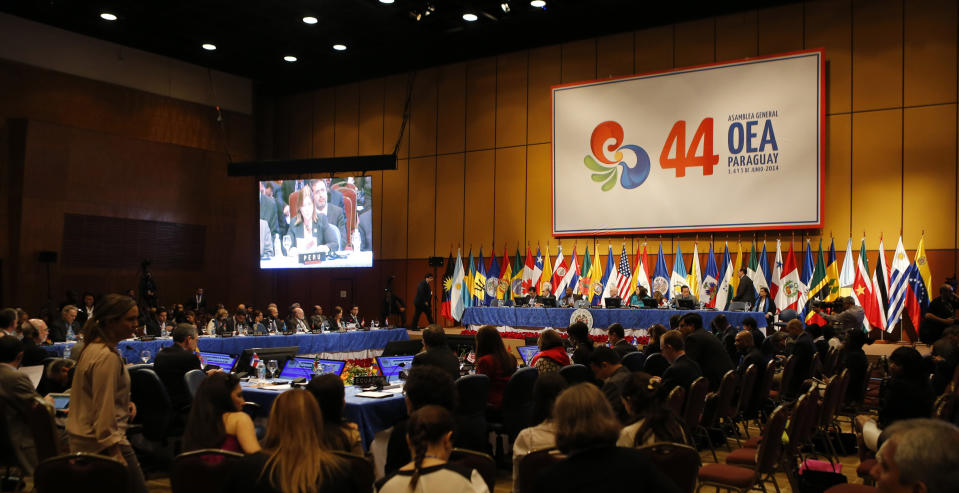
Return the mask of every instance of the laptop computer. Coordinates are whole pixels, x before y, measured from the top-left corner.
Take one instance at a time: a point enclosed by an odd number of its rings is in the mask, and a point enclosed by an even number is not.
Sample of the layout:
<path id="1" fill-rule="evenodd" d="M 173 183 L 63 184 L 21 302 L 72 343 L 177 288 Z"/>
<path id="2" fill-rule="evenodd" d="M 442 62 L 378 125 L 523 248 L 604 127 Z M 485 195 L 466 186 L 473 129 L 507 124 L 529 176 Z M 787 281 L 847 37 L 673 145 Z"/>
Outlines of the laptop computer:
<path id="1" fill-rule="evenodd" d="M 304 357 L 296 357 L 291 360 L 287 361 L 280 374 L 280 378 L 290 380 L 301 377 L 309 380 L 314 376 L 313 367 L 315 359 Z M 345 369 L 346 362 L 341 360 L 335 360 L 319 359 L 320 373 L 330 373 L 339 377 Z"/>
<path id="2" fill-rule="evenodd" d="M 679 309 L 684 310 L 692 310 L 696 308 L 696 301 L 692 299 L 677 299 L 677 305 Z"/>
<path id="3" fill-rule="evenodd" d="M 658 303 L 656 299 L 654 298 L 646 298 L 641 300 L 642 304 L 644 308 L 656 308 L 658 307 Z"/>
<path id="4" fill-rule="evenodd" d="M 238 356 L 229 354 L 212 352 L 208 352 L 200 351 L 199 355 L 204 366 L 208 365 L 217 366 L 226 372 L 232 372 Z"/>
<path id="5" fill-rule="evenodd" d="M 617 308 L 621 307 L 621 298 L 615 297 L 608 297 L 604 299 L 606 308 Z"/>
<path id="6" fill-rule="evenodd" d="M 375 358 L 377 364 L 380 370 L 380 374 L 384 376 L 389 384 L 398 383 L 401 379 L 400 372 L 407 372 L 412 368 L 413 355 L 403 355 L 399 356 L 379 356 Z"/>
<path id="7" fill-rule="evenodd" d="M 522 358 L 526 366 L 530 366 L 530 362 L 535 355 L 539 352 L 539 347 L 535 345 L 530 346 L 520 346 L 516 348 Z"/>

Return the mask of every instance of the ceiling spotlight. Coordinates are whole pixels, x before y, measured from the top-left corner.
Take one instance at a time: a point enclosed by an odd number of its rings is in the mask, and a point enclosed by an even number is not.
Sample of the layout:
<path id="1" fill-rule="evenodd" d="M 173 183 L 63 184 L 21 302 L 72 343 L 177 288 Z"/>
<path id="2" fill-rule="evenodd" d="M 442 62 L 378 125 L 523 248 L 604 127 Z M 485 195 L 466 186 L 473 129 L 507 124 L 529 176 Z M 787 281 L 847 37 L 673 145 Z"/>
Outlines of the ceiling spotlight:
<path id="1" fill-rule="evenodd" d="M 544 0 L 533 0 L 529 2 L 531 6 L 537 8 L 545 8 L 546 6 L 546 1 Z"/>
<path id="2" fill-rule="evenodd" d="M 104 20 L 111 21 L 116 21 L 118 17 L 114 14 L 106 12 L 102 12 L 104 13 L 100 13 L 100 18 Z"/>
<path id="3" fill-rule="evenodd" d="M 385 4 L 393 4 L 394 2 L 394 0 L 379 0 L 380 3 Z"/>
<path id="4" fill-rule="evenodd" d="M 502 2 L 500 6 L 501 6 L 502 11 L 505 13 L 509 13 L 510 11 L 510 6 L 508 2 Z"/>
<path id="5" fill-rule="evenodd" d="M 462 15 L 462 17 L 465 21 L 472 22 L 477 21 L 478 19 L 477 15 L 476 15 L 472 13 L 466 13 Z"/>
<path id="6" fill-rule="evenodd" d="M 209 43 L 205 43 L 201 45 L 203 49 L 209 51 L 213 51 L 217 49 L 217 47 L 213 44 Z"/>
<path id="7" fill-rule="evenodd" d="M 302 20 L 304 23 L 312 25 L 312 24 L 316 24 L 319 20 L 315 17 L 311 16 L 307 16 L 302 18 Z"/>
<path id="8" fill-rule="evenodd" d="M 335 44 L 331 47 L 335 50 L 338 51 L 345 51 L 347 50 L 347 46 L 344 44 Z"/>
<path id="9" fill-rule="evenodd" d="M 287 55 L 282 58 L 287 62 L 291 62 L 289 63 L 295 62 L 297 61 L 297 57 L 291 55 Z"/>

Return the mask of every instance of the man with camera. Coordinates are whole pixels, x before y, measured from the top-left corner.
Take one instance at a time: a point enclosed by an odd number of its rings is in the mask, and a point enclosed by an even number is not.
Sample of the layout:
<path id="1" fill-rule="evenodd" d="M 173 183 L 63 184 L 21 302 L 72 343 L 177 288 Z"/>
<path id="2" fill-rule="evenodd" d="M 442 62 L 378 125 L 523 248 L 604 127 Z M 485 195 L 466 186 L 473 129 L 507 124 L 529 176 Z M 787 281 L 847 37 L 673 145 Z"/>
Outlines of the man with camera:
<path id="1" fill-rule="evenodd" d="M 854 329 L 862 329 L 865 315 L 863 308 L 857 305 L 852 297 L 842 297 L 834 303 L 820 302 L 814 302 L 812 305 L 813 310 L 830 323 L 839 328 L 840 333 L 836 334 L 839 339 L 843 340 L 847 331 Z M 822 309 L 832 306 L 834 310 L 841 307 L 840 313 L 829 314 L 823 313 Z"/>

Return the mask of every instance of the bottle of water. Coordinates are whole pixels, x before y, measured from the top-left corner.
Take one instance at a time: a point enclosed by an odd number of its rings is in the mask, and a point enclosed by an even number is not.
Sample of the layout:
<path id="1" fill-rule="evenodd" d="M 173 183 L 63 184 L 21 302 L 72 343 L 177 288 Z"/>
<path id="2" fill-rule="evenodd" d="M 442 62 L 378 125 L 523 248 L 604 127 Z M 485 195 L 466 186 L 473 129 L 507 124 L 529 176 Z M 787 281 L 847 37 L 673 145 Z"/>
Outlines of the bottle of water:
<path id="1" fill-rule="evenodd" d="M 76 336 L 72 328 L 72 326 L 71 325 L 68 329 L 66 336 L 66 340 L 69 342 L 70 341 L 74 341 L 76 340 Z"/>
<path id="2" fill-rule="evenodd" d="M 266 378 L 266 371 L 265 362 L 259 361 L 257 365 L 257 376 L 258 380 L 262 383 L 266 383 L 267 379 Z"/>
<path id="3" fill-rule="evenodd" d="M 72 349 L 72 345 L 67 345 L 66 347 L 65 345 L 64 353 L 63 357 L 66 359 L 71 359 Z"/>

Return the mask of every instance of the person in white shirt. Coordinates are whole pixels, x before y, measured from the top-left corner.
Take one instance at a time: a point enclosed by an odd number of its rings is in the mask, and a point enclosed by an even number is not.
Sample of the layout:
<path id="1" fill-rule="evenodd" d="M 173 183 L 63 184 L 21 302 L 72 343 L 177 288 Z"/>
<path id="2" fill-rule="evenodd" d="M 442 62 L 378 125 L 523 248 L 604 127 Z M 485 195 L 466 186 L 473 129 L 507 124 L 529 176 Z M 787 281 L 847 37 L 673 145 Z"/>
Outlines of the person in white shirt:
<path id="1" fill-rule="evenodd" d="M 550 373 L 539 376 L 533 388 L 533 422 L 538 424 L 520 431 L 514 443 L 513 450 L 513 493 L 521 493 L 518 481 L 520 461 L 531 452 L 556 447 L 556 426 L 552 418 L 552 410 L 554 402 L 560 393 L 568 387 L 566 380 L 557 373 Z"/>

